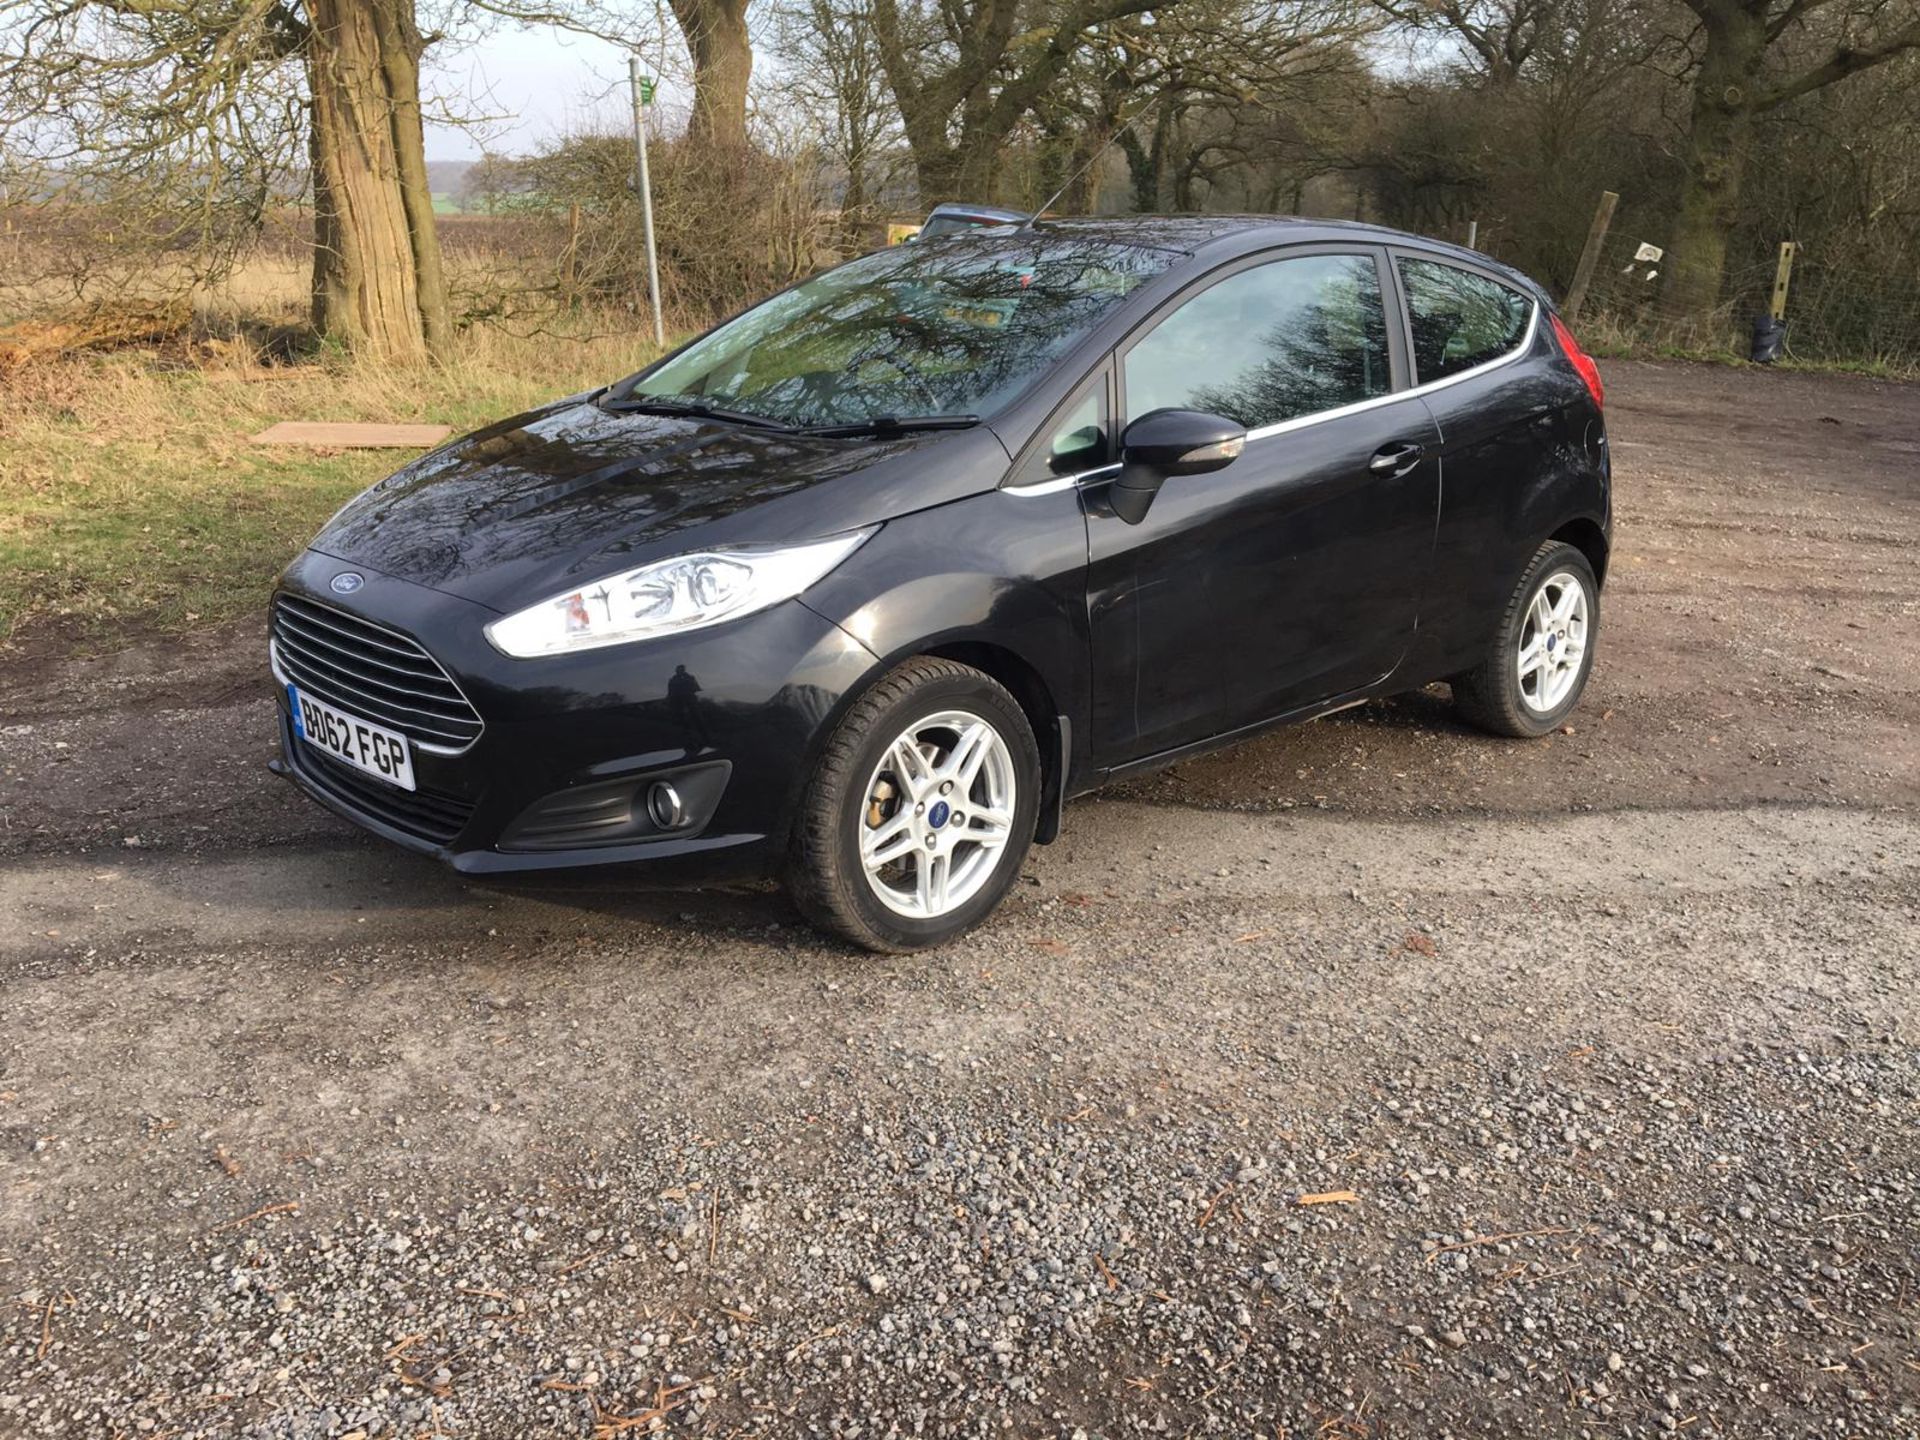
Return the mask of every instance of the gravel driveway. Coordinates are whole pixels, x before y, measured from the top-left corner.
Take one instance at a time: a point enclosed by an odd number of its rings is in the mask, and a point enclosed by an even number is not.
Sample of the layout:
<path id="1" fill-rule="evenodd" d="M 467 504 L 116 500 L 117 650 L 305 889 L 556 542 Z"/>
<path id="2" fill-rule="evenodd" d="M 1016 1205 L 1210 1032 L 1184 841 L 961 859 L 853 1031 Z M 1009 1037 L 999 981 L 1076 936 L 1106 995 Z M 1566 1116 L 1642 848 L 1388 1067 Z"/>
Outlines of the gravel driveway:
<path id="1" fill-rule="evenodd" d="M 91 660 L 0 668 L 0 1436 L 714 1436 L 1910 1436 L 1920 1422 L 1920 390 L 1857 380 L 1610 364 L 1622 523 L 1596 683 L 1569 736 L 1494 742 L 1452 726 L 1437 691 L 1370 707 L 1081 801 L 992 925 L 939 954 L 880 961 L 825 944 L 768 891 L 637 896 L 606 887 L 488 889 L 364 840 L 263 774 L 268 702 L 251 627 Z"/>

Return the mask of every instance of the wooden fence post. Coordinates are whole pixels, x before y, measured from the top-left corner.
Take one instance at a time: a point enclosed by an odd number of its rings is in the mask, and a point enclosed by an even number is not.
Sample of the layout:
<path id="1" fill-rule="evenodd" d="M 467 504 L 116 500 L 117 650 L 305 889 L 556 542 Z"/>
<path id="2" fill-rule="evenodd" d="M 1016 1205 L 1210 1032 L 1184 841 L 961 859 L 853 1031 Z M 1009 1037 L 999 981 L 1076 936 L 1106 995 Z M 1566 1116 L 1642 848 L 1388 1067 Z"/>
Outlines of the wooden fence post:
<path id="1" fill-rule="evenodd" d="M 1616 192 L 1604 191 L 1594 215 L 1573 282 L 1565 297 L 1562 308 L 1566 319 L 1570 322 L 1576 318 L 1583 303 L 1601 252 L 1614 210 L 1620 197 Z"/>

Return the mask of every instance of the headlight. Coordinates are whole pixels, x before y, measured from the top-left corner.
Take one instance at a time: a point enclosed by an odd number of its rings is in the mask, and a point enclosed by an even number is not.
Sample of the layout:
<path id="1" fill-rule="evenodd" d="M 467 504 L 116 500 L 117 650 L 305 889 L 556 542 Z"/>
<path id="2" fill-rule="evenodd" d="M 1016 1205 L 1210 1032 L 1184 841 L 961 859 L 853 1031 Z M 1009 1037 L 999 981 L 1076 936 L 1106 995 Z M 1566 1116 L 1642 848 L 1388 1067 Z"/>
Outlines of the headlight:
<path id="1" fill-rule="evenodd" d="M 743 547 L 688 554 L 600 580 L 551 598 L 487 625 L 485 633 L 495 648 L 514 658 L 531 658 L 641 640 L 705 627 L 761 610 L 806 591 L 874 533 L 875 526 L 817 541 L 783 547 Z"/>

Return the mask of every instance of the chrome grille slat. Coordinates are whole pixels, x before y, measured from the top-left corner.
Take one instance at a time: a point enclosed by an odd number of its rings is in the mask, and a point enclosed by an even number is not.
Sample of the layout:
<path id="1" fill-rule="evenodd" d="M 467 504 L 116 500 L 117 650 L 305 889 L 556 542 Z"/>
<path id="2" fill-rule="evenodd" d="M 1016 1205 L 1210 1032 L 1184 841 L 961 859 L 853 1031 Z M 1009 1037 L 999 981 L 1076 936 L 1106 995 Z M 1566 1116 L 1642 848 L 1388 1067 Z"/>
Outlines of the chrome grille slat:
<path id="1" fill-rule="evenodd" d="M 415 740 L 438 745 L 447 742 L 457 747 L 468 744 L 478 732 L 470 728 L 444 728 L 446 719 L 427 712 L 414 710 L 363 692 L 336 678 L 317 673 L 298 659 L 281 650 L 281 663 L 291 679 L 317 698 L 328 699 L 344 708 L 404 733 Z M 422 716 L 429 720 L 441 720 L 441 725 L 423 723 Z"/>
<path id="2" fill-rule="evenodd" d="M 396 699 L 389 702 L 402 708 L 412 708 L 449 720 L 464 720 L 466 707 L 458 700 L 442 692 L 427 691 L 400 685 L 361 672 L 349 664 L 307 651 L 296 637 L 282 638 L 281 649 L 283 657 L 290 654 L 309 666 L 324 673 L 336 673 L 343 677 L 341 684 L 364 692 L 364 686 L 377 686 L 381 690 L 427 702 L 427 707 L 409 706 L 409 701 Z"/>
<path id="3" fill-rule="evenodd" d="M 275 598 L 270 628 L 276 656 L 285 676 L 313 695 L 407 735 L 413 742 L 443 752 L 464 750 L 480 736 L 485 724 L 454 680 L 425 649 L 404 634 L 300 597 L 283 595 Z"/>
<path id="4" fill-rule="evenodd" d="M 439 667 L 426 652 L 398 632 L 374 626 L 338 611 L 293 597 L 281 596 L 278 601 L 280 612 L 336 631 L 348 638 L 413 659 L 425 659 L 438 672 Z"/>
<path id="5" fill-rule="evenodd" d="M 436 670 L 417 665 L 411 667 L 358 652 L 349 644 L 340 639 L 330 639 L 316 629 L 310 629 L 312 622 L 297 618 L 289 611 L 279 618 L 284 631 L 306 645 L 323 647 L 341 654 L 360 663 L 374 664 L 398 674 L 425 681 L 439 681 L 444 687 L 445 679 Z M 336 637 L 345 633 L 334 629 Z"/>

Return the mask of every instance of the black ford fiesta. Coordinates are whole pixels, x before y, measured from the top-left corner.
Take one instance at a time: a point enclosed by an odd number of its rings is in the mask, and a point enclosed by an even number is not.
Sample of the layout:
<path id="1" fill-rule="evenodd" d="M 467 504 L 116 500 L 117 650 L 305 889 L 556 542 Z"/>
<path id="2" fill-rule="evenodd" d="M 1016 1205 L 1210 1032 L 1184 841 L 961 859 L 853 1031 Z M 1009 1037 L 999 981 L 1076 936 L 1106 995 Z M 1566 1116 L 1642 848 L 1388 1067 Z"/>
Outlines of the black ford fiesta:
<path id="1" fill-rule="evenodd" d="M 1029 844 L 1054 838 L 1066 798 L 1106 781 L 1366 699 L 1446 678 L 1466 716 L 1502 736 L 1542 735 L 1575 706 L 1592 665 L 1611 528 L 1600 378 L 1537 285 L 1468 251 L 1369 227 L 1253 217 L 1043 221 L 870 254 L 773 297 L 633 377 L 452 441 L 345 506 L 283 577 L 271 607 L 271 665 L 281 688 L 281 770 L 324 804 L 386 838 L 475 873 L 630 864 L 669 881 L 780 875 L 810 920 L 875 950 L 911 949 L 950 938 L 988 915 L 1017 876 Z"/>

